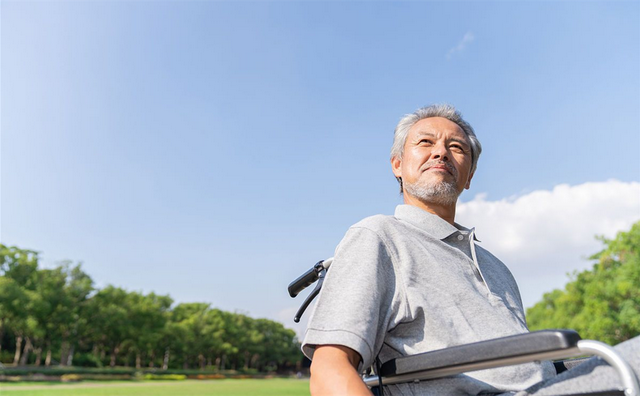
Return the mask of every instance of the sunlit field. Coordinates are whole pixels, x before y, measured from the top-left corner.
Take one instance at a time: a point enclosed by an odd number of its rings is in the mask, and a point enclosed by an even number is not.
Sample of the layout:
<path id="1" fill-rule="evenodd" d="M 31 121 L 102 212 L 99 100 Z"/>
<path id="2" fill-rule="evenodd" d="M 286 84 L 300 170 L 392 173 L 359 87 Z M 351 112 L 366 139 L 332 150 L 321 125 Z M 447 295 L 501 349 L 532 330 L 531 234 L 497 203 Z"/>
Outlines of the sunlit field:
<path id="1" fill-rule="evenodd" d="M 289 379 L 224 379 L 222 380 L 153 381 L 147 382 L 84 382 L 72 384 L 42 384 L 36 383 L 0 384 L 0 395 L 5 396 L 112 396 L 233 396 L 309 396 L 309 385 L 308 380 Z"/>

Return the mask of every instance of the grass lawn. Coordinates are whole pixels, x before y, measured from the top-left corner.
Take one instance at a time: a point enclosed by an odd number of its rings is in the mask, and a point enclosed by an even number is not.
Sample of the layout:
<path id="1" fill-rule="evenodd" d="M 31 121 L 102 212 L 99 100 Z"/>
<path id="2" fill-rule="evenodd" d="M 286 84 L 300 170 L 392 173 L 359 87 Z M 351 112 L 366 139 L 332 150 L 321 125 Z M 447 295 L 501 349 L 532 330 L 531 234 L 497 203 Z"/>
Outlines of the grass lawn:
<path id="1" fill-rule="evenodd" d="M 71 384 L 67 383 L 55 384 L 26 383 L 12 384 L 8 383 L 0 384 L 0 395 L 5 396 L 134 396 L 251 396 L 309 396 L 309 380 L 287 379 L 223 379 L 217 380 L 156 381 L 134 382 L 84 382 Z"/>

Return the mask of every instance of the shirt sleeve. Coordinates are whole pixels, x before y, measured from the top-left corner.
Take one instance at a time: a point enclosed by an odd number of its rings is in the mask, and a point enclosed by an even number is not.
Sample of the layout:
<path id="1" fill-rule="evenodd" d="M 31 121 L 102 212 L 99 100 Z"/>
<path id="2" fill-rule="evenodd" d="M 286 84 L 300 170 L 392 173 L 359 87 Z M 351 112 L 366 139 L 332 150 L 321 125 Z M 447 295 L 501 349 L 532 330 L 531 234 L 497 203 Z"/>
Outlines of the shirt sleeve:
<path id="1" fill-rule="evenodd" d="M 395 305 L 397 306 L 395 273 L 390 255 L 383 241 L 374 231 L 366 228 L 351 227 L 336 249 L 334 260 L 327 274 L 305 334 L 302 347 L 303 353 L 311 360 L 316 346 L 329 344 L 346 346 L 358 352 L 362 359 L 358 371 L 371 366 L 382 345 Z"/>

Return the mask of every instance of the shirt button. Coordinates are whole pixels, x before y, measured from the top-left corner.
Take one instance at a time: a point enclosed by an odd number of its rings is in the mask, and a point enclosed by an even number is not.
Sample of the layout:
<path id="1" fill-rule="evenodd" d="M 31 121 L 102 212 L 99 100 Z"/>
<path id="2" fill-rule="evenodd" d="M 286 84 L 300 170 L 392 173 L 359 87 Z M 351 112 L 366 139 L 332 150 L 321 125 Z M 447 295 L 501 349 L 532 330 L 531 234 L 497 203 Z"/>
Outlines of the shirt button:
<path id="1" fill-rule="evenodd" d="M 463 235 L 458 235 L 457 239 L 461 241 L 465 238 L 464 237 Z"/>

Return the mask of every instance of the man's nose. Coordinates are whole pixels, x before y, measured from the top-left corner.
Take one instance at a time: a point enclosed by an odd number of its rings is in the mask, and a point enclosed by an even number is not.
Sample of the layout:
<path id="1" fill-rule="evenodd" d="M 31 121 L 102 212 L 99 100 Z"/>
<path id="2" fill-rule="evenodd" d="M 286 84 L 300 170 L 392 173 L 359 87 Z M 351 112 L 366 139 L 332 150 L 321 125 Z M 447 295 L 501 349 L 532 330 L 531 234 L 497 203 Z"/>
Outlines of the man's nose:
<path id="1" fill-rule="evenodd" d="M 449 159 L 449 154 L 447 149 L 444 143 L 438 143 L 433 146 L 431 153 L 431 156 L 435 159 L 439 159 L 444 161 L 448 161 Z"/>

